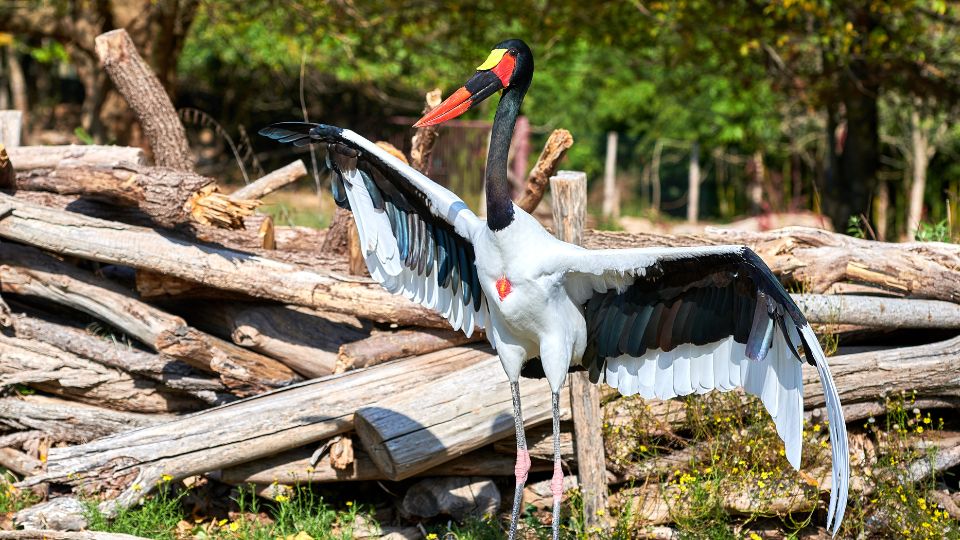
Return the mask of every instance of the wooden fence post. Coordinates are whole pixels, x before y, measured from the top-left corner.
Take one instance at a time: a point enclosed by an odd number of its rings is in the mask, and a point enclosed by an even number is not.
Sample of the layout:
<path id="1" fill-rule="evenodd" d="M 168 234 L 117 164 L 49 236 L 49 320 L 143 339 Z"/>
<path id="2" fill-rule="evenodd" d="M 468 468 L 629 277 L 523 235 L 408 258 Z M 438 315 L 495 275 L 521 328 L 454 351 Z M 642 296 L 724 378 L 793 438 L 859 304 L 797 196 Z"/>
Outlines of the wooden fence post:
<path id="1" fill-rule="evenodd" d="M 602 412 L 598 387 L 590 382 L 585 371 L 569 374 L 570 399 L 575 431 L 575 447 L 577 458 L 579 482 L 583 500 L 584 522 L 588 530 L 597 527 L 603 527 L 603 521 L 598 511 L 606 510 L 607 502 L 606 468 L 602 432 Z M 587 193 L 586 188 L 586 173 L 577 171 L 561 171 L 550 179 L 555 233 L 559 239 L 575 244 L 581 244 L 586 212 Z"/>

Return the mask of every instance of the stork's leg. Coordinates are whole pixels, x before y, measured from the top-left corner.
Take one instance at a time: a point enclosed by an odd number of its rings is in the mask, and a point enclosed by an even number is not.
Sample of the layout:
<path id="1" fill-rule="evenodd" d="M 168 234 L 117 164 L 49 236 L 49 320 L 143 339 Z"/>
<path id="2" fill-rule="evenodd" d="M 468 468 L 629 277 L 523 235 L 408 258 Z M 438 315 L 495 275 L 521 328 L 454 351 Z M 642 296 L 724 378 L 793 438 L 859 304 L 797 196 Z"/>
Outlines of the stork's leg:
<path id="1" fill-rule="evenodd" d="M 517 529 L 524 489 L 531 463 L 526 443 L 522 415 L 518 382 L 511 382 L 511 387 L 517 443 L 517 457 L 515 467 L 516 484 L 508 538 L 514 540 Z"/>
<path id="2" fill-rule="evenodd" d="M 561 503 L 563 492 L 563 475 L 561 463 L 560 438 L 560 406 L 559 408 L 560 397 L 559 392 L 553 392 L 552 397 L 553 429 L 554 461 L 554 472 L 551 484 L 551 489 L 553 496 L 552 531 L 553 540 L 559 540 L 559 528 Z"/>

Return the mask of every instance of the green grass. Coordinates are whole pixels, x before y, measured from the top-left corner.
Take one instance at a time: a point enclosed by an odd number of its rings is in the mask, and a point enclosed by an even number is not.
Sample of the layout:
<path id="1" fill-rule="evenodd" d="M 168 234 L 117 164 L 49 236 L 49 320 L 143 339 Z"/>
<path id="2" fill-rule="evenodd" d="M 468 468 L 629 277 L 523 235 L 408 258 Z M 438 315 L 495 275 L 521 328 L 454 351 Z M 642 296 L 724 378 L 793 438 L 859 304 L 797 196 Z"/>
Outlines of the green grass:
<path id="1" fill-rule="evenodd" d="M 122 533 L 164 540 L 175 540 L 184 536 L 208 539 L 233 539 L 266 540 L 285 539 L 346 540 L 354 537 L 354 528 L 360 519 L 367 523 L 374 523 L 373 518 L 361 508 L 351 502 L 346 503 L 346 508 L 338 510 L 308 488 L 298 488 L 286 494 L 276 495 L 274 501 L 264 502 L 254 494 L 252 489 L 242 488 L 234 500 L 236 510 L 229 519 L 190 520 L 183 502 L 189 491 L 164 483 L 157 492 L 144 498 L 143 503 L 135 508 L 122 510 L 114 519 L 108 519 L 101 513 L 94 501 L 87 502 L 89 530 L 116 533 Z"/>
<path id="2" fill-rule="evenodd" d="M 12 484 L 17 480 L 10 472 L 0 468 L 0 514 L 9 514 L 15 512 L 33 505 L 40 501 L 39 497 L 30 491 L 17 488 Z"/>

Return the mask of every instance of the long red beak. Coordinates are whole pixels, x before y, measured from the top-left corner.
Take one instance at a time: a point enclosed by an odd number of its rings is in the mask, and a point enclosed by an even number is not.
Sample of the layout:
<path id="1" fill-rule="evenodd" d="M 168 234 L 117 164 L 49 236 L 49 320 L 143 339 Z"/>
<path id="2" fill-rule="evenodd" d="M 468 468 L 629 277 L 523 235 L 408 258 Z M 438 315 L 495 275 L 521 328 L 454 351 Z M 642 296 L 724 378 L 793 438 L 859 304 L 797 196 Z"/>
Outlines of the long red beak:
<path id="1" fill-rule="evenodd" d="M 472 95 L 465 87 L 461 87 L 435 108 L 429 112 L 414 124 L 414 127 L 420 127 L 436 125 L 459 116 L 468 110 L 473 106 L 473 99 Z"/>
<path id="2" fill-rule="evenodd" d="M 420 127 L 436 125 L 457 117 L 503 88 L 505 84 L 498 73 L 492 70 L 479 71 L 462 87 L 457 90 L 439 105 L 428 113 L 415 123 L 413 127 Z"/>

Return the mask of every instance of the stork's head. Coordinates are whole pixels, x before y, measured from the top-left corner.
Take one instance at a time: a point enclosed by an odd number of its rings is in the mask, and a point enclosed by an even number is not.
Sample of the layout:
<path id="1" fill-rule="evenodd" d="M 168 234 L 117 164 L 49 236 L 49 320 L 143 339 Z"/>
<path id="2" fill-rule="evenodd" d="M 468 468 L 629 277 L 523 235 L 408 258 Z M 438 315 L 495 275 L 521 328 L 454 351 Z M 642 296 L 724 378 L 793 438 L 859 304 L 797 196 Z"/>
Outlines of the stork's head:
<path id="1" fill-rule="evenodd" d="M 436 125 L 457 117 L 500 90 L 525 92 L 531 82 L 534 69 L 533 56 L 531 50 L 521 39 L 510 39 L 497 44 L 483 63 L 477 67 L 476 73 L 469 79 L 465 85 L 457 90 L 438 106 L 421 118 L 414 126 L 418 127 Z"/>

